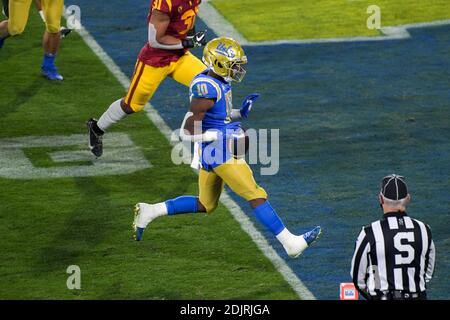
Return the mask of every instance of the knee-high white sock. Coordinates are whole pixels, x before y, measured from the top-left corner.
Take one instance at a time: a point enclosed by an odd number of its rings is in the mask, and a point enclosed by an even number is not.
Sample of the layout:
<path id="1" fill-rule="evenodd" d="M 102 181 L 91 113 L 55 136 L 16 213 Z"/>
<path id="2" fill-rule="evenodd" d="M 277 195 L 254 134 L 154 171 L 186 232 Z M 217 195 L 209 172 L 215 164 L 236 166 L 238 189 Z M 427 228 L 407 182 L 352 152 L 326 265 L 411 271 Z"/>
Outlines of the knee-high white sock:
<path id="1" fill-rule="evenodd" d="M 127 115 L 122 109 L 121 104 L 121 100 L 123 99 L 119 99 L 111 104 L 109 108 L 105 111 L 98 121 L 97 124 L 99 128 L 103 131 L 105 131 L 112 125 L 116 123 L 127 116 Z"/>

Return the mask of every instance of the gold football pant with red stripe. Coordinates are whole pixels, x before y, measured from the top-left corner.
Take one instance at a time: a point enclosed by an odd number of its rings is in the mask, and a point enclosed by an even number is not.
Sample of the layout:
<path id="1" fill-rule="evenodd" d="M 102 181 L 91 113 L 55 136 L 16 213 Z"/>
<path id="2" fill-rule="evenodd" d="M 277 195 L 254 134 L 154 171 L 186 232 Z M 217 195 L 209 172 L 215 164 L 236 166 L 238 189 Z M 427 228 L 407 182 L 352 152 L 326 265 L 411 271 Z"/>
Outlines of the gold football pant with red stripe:
<path id="1" fill-rule="evenodd" d="M 221 194 L 225 184 L 226 184 L 237 194 L 248 201 L 261 198 L 263 199 L 267 199 L 267 192 L 255 182 L 251 168 L 249 166 L 244 159 L 230 159 L 225 163 L 220 165 L 209 172 L 203 169 L 200 169 L 199 176 L 199 201 L 206 209 L 209 214 L 216 209 Z"/>
<path id="2" fill-rule="evenodd" d="M 169 65 L 164 67 L 154 67 L 146 64 L 139 60 L 137 61 L 134 74 L 129 88 L 124 100 L 125 104 L 129 106 L 133 111 L 137 112 L 143 109 L 145 105 L 151 98 L 162 81 L 168 76 L 180 83 L 188 87 L 193 78 L 198 74 L 206 69 L 206 66 L 196 57 L 189 52 L 187 52 L 178 61 L 173 62 Z"/>
<path id="3" fill-rule="evenodd" d="M 28 20 L 30 7 L 32 0 L 9 0 L 9 7 L 8 32 L 11 36 L 23 33 Z M 46 22 L 46 30 L 50 33 L 58 33 L 60 30 L 60 23 L 64 4 L 64 0 L 41 0 L 42 10 L 43 10 Z"/>

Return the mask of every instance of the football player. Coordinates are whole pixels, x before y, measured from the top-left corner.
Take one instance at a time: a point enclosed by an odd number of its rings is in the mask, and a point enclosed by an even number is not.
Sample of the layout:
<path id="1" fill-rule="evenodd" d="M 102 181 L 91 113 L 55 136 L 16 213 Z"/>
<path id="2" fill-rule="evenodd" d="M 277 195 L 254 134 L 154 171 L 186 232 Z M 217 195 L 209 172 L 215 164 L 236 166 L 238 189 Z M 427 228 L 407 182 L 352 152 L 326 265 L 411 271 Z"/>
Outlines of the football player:
<path id="1" fill-rule="evenodd" d="M 244 159 L 235 157 L 229 142 L 234 141 L 236 136 L 242 135 L 242 129 L 239 122 L 232 122 L 238 118 L 246 118 L 258 94 L 253 94 L 244 99 L 244 103 L 240 109 L 232 109 L 231 81 L 241 82 L 246 72 L 243 66 L 247 61 L 246 55 L 240 45 L 234 39 L 222 37 L 211 40 L 204 49 L 203 60 L 208 68 L 193 79 L 190 86 L 191 109 L 186 115 L 182 124 L 180 137 L 185 140 L 201 143 L 201 166 L 199 174 L 199 196 L 182 196 L 156 204 L 138 203 L 135 207 L 135 218 L 133 223 L 136 240 L 141 241 L 144 230 L 151 221 L 160 216 L 202 212 L 212 213 L 216 208 L 225 183 L 237 194 L 249 202 L 258 221 L 264 225 L 281 243 L 289 256 L 297 257 L 318 238 L 322 228 L 318 226 L 303 235 L 294 235 L 285 226 L 269 202 L 267 192 L 255 182 L 252 171 Z"/>
<path id="2" fill-rule="evenodd" d="M 63 80 L 63 78 L 58 72 L 54 62 L 60 43 L 60 25 L 64 4 L 64 0 L 41 0 L 43 14 L 45 19 L 46 29 L 44 33 L 43 40 L 44 58 L 41 67 L 42 74 L 49 80 Z M 4 9 L 5 13 L 8 17 L 8 20 L 0 21 L 0 48 L 3 46 L 5 39 L 11 36 L 20 35 L 24 30 L 28 20 L 30 7 L 32 0 L 9 0 L 8 6 L 8 10 Z"/>
<path id="3" fill-rule="evenodd" d="M 44 24 L 46 23 L 45 15 L 43 11 L 41 0 L 33 0 L 33 1 L 38 12 Z M 60 37 L 63 38 L 67 37 L 72 31 L 72 29 L 62 26 L 60 28 Z M 3 1 L 7 1 L 9 0 L 5 0 Z"/>
<path id="4" fill-rule="evenodd" d="M 44 24 L 46 23 L 45 16 L 45 15 L 42 8 L 41 0 L 33 0 L 33 1 L 38 12 Z M 60 30 L 60 34 L 61 38 L 64 38 L 69 35 L 72 31 L 72 29 L 62 26 L 61 26 Z M 9 5 L 9 0 L 2 0 L 3 4 L 3 13 L 7 18 L 9 17 L 9 13 L 8 9 Z"/>
<path id="5" fill-rule="evenodd" d="M 197 58 L 189 52 L 190 48 L 206 45 L 205 31 L 195 32 L 195 20 L 201 0 L 152 0 L 148 21 L 148 40 L 139 55 L 136 63 L 133 77 L 126 96 L 113 102 L 98 120 L 91 118 L 87 122 L 90 149 L 95 156 L 100 157 L 103 152 L 102 136 L 110 127 L 128 115 L 141 111 L 153 95 L 162 81 L 168 76 L 187 87 L 195 75 L 206 69 L 205 65 Z"/>

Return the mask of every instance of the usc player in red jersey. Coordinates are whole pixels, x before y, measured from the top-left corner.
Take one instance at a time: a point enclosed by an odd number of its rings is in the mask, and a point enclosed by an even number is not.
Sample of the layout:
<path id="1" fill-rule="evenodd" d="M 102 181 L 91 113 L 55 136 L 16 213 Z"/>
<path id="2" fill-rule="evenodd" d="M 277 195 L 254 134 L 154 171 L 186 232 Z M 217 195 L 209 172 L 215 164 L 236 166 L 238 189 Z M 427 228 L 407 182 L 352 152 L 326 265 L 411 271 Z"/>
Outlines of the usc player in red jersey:
<path id="1" fill-rule="evenodd" d="M 142 49 L 138 57 L 132 79 L 126 96 L 113 102 L 98 120 L 92 118 L 87 121 L 89 137 L 89 146 L 93 154 L 99 158 L 103 152 L 102 137 L 109 127 L 129 115 L 141 111 L 153 95 L 162 81 L 168 76 L 187 87 L 195 76 L 206 69 L 205 65 L 197 58 L 189 52 L 190 48 L 206 45 L 205 31 L 195 32 L 195 20 L 201 0 L 151 0 L 151 6 L 148 18 L 148 41 Z"/>

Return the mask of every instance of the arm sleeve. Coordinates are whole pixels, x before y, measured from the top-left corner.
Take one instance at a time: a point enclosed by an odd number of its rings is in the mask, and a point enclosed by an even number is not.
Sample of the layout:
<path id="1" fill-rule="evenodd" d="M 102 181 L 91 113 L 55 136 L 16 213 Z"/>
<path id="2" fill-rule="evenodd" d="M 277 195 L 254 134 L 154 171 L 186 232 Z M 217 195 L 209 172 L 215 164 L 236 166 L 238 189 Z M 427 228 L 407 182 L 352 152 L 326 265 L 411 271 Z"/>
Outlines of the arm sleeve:
<path id="1" fill-rule="evenodd" d="M 428 235 L 430 244 L 426 255 L 426 259 L 427 265 L 426 263 L 425 277 L 425 281 L 428 282 L 432 279 L 433 274 L 435 265 L 435 247 L 434 243 L 432 239 L 431 231 L 428 225 L 427 224 L 426 228 Z"/>
<path id="2" fill-rule="evenodd" d="M 370 244 L 366 235 L 364 228 L 363 228 L 358 237 L 355 245 L 355 249 L 354 254 L 352 260 L 350 273 L 353 282 L 360 293 L 367 299 L 366 287 L 366 279 L 368 263 L 368 255 L 370 248 Z"/>
<path id="3" fill-rule="evenodd" d="M 156 48 L 170 50 L 178 50 L 183 49 L 182 41 L 178 44 L 168 45 L 160 44 L 156 39 L 156 35 L 157 33 L 155 28 L 154 25 L 149 22 L 148 25 L 148 41 L 150 45 L 152 48 Z"/>
<path id="4" fill-rule="evenodd" d="M 159 43 L 156 38 L 157 33 L 154 25 L 150 23 L 150 16 L 149 14 L 148 25 L 148 42 L 152 48 L 155 48 L 169 50 L 179 50 L 183 49 L 183 43 L 168 45 Z M 157 10 L 162 12 L 171 17 L 172 11 L 172 4 L 171 0 L 152 0 L 151 10 Z"/>
<path id="5" fill-rule="evenodd" d="M 231 119 L 233 120 L 237 119 L 242 118 L 240 111 L 240 109 L 232 109 L 231 114 Z"/>

